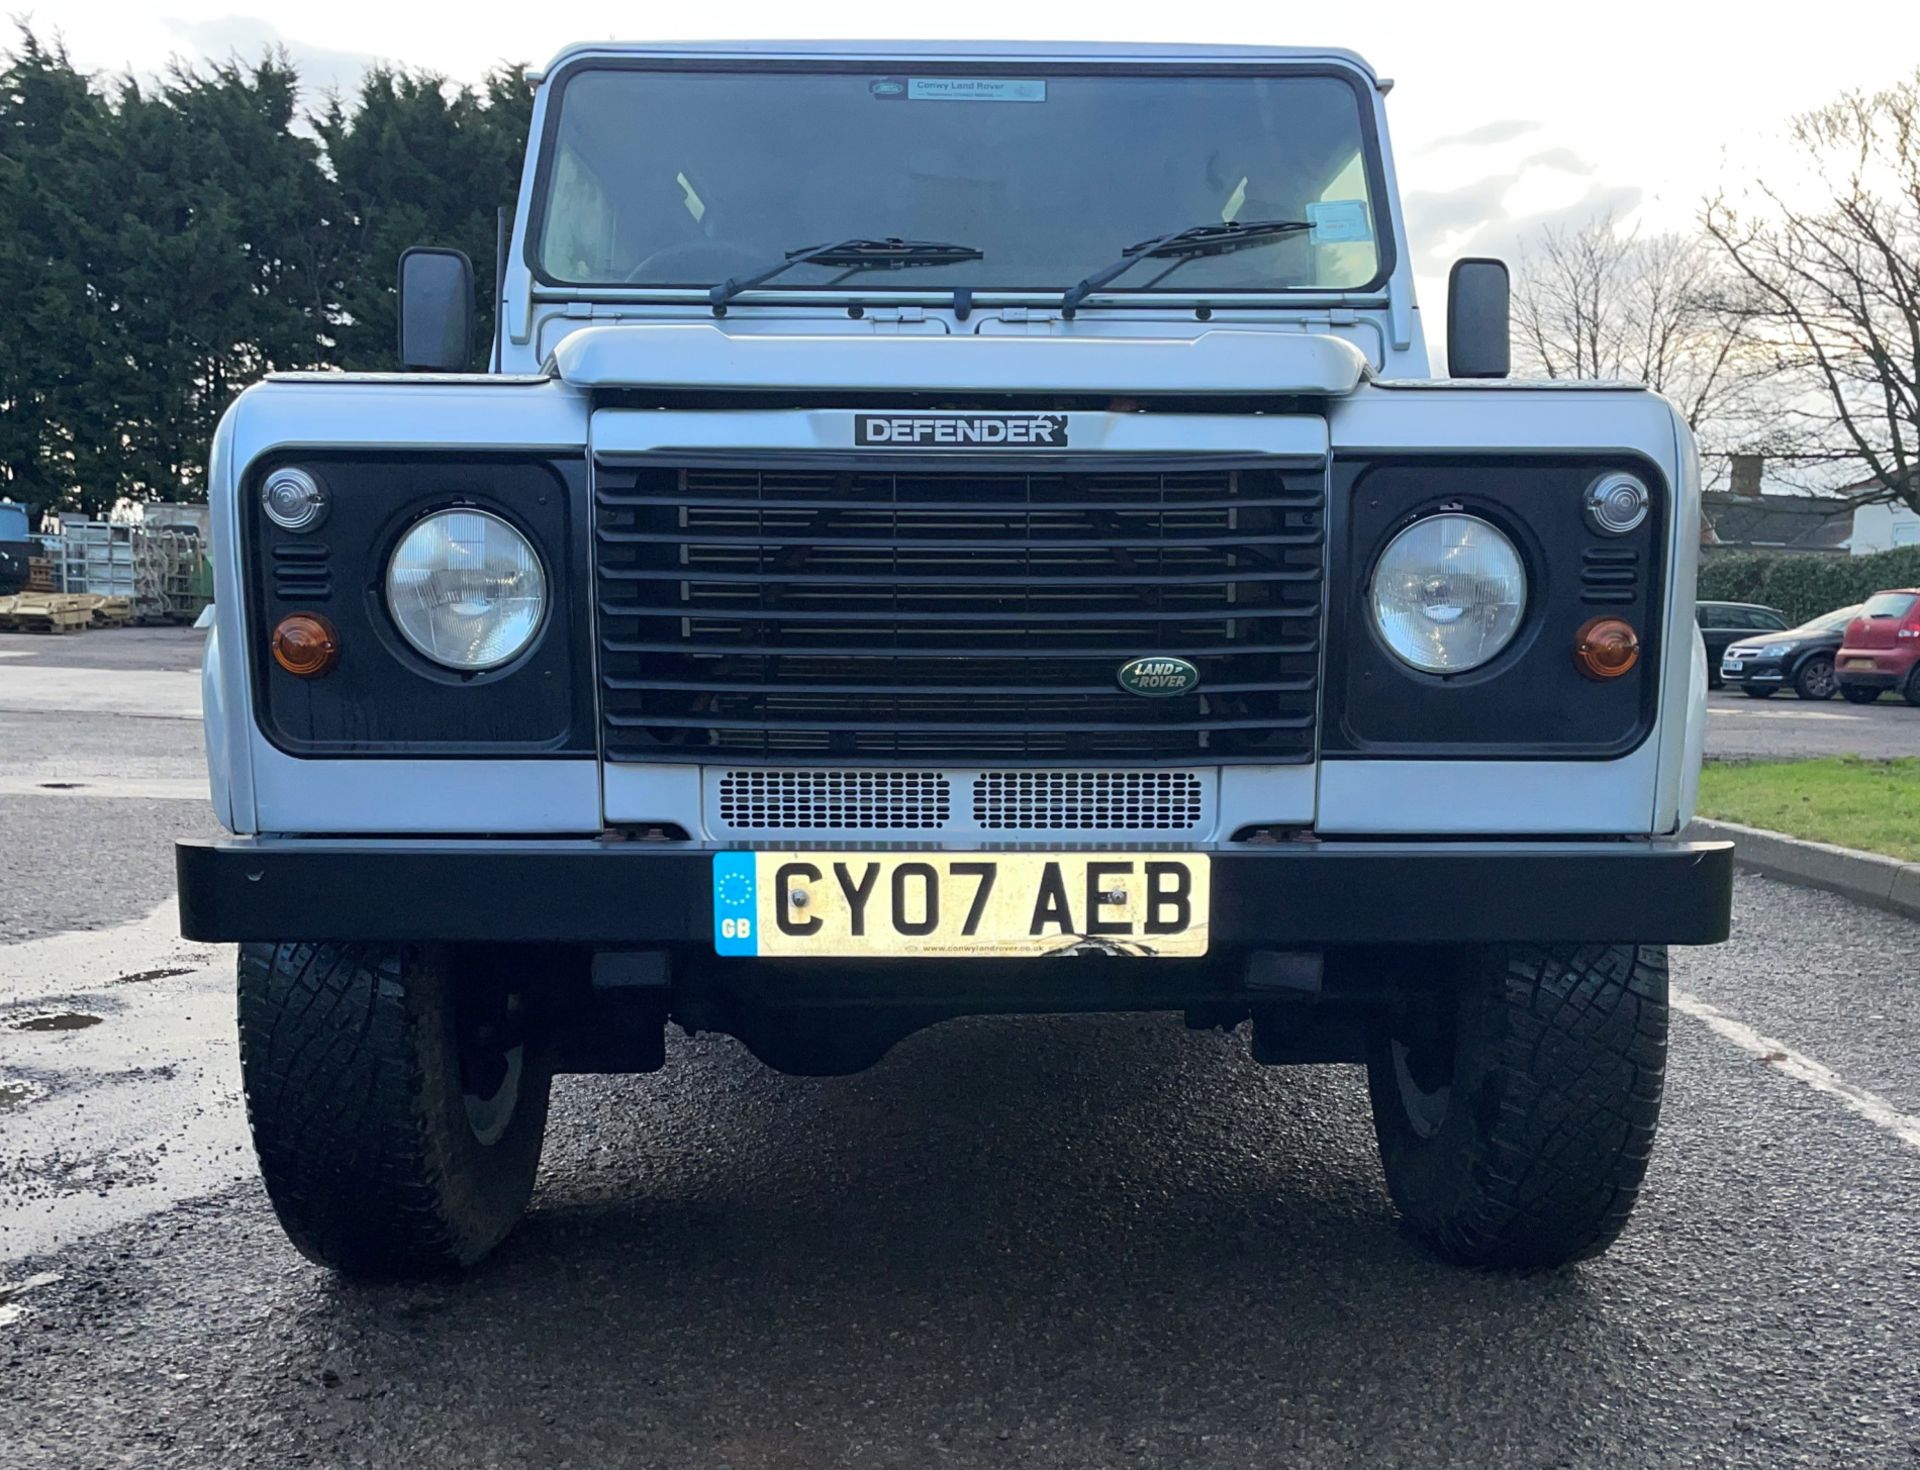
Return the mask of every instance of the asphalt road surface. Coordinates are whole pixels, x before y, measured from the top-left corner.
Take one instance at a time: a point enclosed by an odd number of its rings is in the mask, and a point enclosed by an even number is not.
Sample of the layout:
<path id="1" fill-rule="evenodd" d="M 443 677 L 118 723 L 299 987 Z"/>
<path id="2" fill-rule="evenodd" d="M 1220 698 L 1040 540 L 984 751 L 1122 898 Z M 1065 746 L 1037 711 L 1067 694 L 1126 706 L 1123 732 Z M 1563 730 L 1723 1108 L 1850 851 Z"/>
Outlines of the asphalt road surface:
<path id="1" fill-rule="evenodd" d="M 1731 690 L 1709 693 L 1707 747 L 1710 759 L 1785 759 L 1854 754 L 1876 759 L 1920 755 L 1920 711 L 1893 694 L 1884 694 L 1872 705 L 1856 706 L 1838 698 L 1827 701 L 1805 701 L 1786 693 L 1761 701 Z"/>
<path id="2" fill-rule="evenodd" d="M 173 835 L 212 830 L 199 779 L 188 637 L 93 634 L 56 641 L 0 638 L 0 1462 L 3 1466 L 353 1465 L 779 1467 L 1061 1466 L 1914 1466 L 1920 1447 L 1920 926 L 1827 896 L 1742 878 L 1734 943 L 1676 954 L 1673 1064 L 1662 1136 L 1639 1215 L 1610 1255 L 1564 1272 L 1496 1276 L 1436 1265 L 1399 1233 L 1381 1185 L 1357 1069 L 1261 1069 L 1238 1037 L 1189 1033 L 1169 1018 L 975 1020 L 924 1032 L 860 1077 L 802 1082 L 766 1072 L 731 1041 L 678 1039 L 656 1077 L 562 1079 L 532 1214 L 499 1255 L 467 1280 L 367 1288 L 334 1280 L 286 1247 L 254 1175 L 235 1083 L 229 955 L 174 938 L 164 857 Z"/>

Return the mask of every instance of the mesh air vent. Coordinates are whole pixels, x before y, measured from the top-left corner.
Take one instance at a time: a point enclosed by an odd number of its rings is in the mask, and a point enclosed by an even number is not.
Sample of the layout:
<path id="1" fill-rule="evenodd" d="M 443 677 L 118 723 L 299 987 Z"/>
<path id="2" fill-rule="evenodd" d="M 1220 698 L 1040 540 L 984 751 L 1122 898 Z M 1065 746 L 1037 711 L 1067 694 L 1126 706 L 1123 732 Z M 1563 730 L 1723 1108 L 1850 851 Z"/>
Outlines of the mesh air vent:
<path id="1" fill-rule="evenodd" d="M 1178 771 L 1083 771 L 1038 769 L 982 772 L 974 786 L 973 815 L 980 828 L 1029 831 L 1182 830 L 1198 827 L 1202 819 L 1202 782 L 1195 773 Z"/>
<path id="2" fill-rule="evenodd" d="M 728 771 L 719 779 L 720 821 L 736 830 L 922 830 L 944 826 L 950 816 L 951 792 L 949 780 L 939 772 L 904 770 L 770 769 Z"/>

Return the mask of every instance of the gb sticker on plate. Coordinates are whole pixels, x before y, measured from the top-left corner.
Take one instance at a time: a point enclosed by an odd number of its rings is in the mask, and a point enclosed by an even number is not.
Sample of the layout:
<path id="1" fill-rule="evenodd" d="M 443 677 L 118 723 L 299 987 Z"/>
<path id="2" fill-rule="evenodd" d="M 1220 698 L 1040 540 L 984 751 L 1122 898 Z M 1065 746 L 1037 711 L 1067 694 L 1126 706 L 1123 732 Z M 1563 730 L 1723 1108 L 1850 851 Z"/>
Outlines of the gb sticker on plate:
<path id="1" fill-rule="evenodd" d="M 719 955 L 752 956 L 758 954 L 756 863 L 752 852 L 726 852 L 715 855 L 713 870 L 713 898 L 715 949 Z"/>

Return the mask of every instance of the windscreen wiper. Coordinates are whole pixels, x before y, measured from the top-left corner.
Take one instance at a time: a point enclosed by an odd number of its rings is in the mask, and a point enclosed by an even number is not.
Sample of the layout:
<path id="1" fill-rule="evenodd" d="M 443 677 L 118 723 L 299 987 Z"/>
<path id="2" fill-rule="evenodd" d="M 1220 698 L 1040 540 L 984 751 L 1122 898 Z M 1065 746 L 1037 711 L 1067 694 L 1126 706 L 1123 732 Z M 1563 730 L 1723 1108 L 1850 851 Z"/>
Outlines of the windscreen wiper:
<path id="1" fill-rule="evenodd" d="M 1136 243 L 1126 248 L 1118 260 L 1095 272 L 1067 290 L 1062 299 L 1062 309 L 1071 312 L 1091 294 L 1147 258 L 1176 258 L 1176 268 L 1187 260 L 1230 252 L 1310 229 L 1312 222 L 1301 220 L 1260 220 L 1200 225 Z"/>
<path id="2" fill-rule="evenodd" d="M 709 291 L 710 304 L 719 309 L 734 297 L 803 264 L 838 266 L 850 271 L 869 269 L 955 263 L 983 258 L 982 250 L 944 242 L 888 238 L 879 239 L 855 238 L 788 252 L 782 260 L 757 273 L 728 279 Z"/>

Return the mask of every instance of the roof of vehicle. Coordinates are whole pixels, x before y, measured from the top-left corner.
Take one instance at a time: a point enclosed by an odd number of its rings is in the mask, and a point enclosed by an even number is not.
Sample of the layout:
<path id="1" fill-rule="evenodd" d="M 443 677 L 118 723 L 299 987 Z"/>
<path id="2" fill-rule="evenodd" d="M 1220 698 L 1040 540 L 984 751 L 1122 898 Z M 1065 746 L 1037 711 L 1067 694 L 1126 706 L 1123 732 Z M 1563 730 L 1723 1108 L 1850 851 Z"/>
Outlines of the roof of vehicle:
<path id="1" fill-rule="evenodd" d="M 913 41 L 715 40 L 644 42 L 586 42 L 565 46 L 546 67 L 529 69 L 528 76 L 537 81 L 577 57 L 702 57 L 731 56 L 755 58 L 960 61 L 1072 61 L 1164 63 L 1332 63 L 1356 69 L 1384 89 L 1389 86 L 1360 55 L 1344 48 L 1163 43 L 1120 43 L 1077 41 Z"/>
<path id="2" fill-rule="evenodd" d="M 1895 587 L 1881 589 L 1870 595 L 1875 597 L 1886 595 L 1907 595 L 1920 596 L 1920 587 Z"/>
<path id="3" fill-rule="evenodd" d="M 1713 599 L 1701 599 L 1696 602 L 1696 607 L 1735 608 L 1749 609 L 1785 615 L 1780 609 L 1764 604 Z"/>
<path id="4" fill-rule="evenodd" d="M 1747 495 L 1724 491 L 1707 491 L 1702 495 L 1703 545 L 1725 548 L 1787 548 L 1795 550 L 1840 552 L 1846 548 L 1852 534 L 1852 505 L 1830 496 L 1773 494 Z"/>

